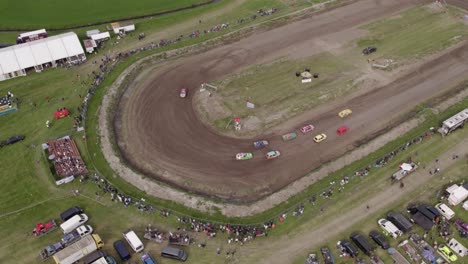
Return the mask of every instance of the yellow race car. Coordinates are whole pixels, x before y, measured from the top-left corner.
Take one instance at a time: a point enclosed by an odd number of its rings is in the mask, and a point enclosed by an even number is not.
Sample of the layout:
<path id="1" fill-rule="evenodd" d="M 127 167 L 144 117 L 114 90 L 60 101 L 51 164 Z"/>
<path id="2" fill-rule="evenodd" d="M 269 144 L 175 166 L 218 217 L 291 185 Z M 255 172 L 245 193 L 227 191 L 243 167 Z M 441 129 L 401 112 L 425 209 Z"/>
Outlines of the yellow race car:
<path id="1" fill-rule="evenodd" d="M 352 110 L 348 109 L 346 109 L 338 113 L 339 117 L 344 118 L 351 114 L 352 112 Z"/>
<path id="2" fill-rule="evenodd" d="M 322 134 L 317 135 L 314 137 L 314 141 L 317 143 L 318 143 L 326 139 L 327 138 L 326 134 L 322 133 Z"/>

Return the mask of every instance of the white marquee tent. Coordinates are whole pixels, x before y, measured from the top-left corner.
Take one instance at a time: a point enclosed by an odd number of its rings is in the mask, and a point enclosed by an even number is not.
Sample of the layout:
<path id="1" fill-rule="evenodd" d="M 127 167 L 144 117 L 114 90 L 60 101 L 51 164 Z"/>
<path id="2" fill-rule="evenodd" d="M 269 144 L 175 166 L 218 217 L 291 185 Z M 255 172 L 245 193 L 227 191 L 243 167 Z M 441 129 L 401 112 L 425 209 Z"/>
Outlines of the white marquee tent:
<path id="1" fill-rule="evenodd" d="M 457 205 L 464 201 L 464 200 L 468 198 L 468 190 L 466 190 L 463 186 L 459 186 L 455 184 L 446 189 L 449 194 L 450 194 L 448 200 L 449 204 L 456 206 Z"/>
<path id="2" fill-rule="evenodd" d="M 26 75 L 26 69 L 33 68 L 37 71 L 41 71 L 45 65 L 56 67 L 58 61 L 70 63 L 81 62 L 87 60 L 83 49 L 76 34 L 72 32 L 62 34 L 34 41 L 12 46 L 6 48 L 0 49 L 0 81 L 19 76 Z"/>

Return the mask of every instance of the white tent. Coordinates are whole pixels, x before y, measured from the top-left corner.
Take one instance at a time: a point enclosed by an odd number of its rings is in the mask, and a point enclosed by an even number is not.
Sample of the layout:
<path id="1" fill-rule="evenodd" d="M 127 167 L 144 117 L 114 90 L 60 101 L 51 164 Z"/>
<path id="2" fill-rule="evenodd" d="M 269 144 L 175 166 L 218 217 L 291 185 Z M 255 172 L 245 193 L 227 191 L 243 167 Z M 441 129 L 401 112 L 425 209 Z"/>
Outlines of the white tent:
<path id="1" fill-rule="evenodd" d="M 405 171 L 411 171 L 413 169 L 412 165 L 407 163 L 404 163 L 400 165 L 400 168 Z"/>
<path id="2" fill-rule="evenodd" d="M 467 212 L 468 210 L 468 200 L 463 203 L 463 207 Z"/>
<path id="3" fill-rule="evenodd" d="M 448 199 L 448 203 L 451 205 L 455 206 L 459 204 L 468 198 L 468 190 L 466 190 L 463 186 L 453 185 L 448 188 L 447 187 L 447 192 L 450 194 Z"/>
<path id="4" fill-rule="evenodd" d="M 42 70 L 42 66 L 49 63 L 53 66 L 55 66 L 58 60 L 65 60 L 68 62 L 82 61 L 86 60 L 85 54 L 83 49 L 76 34 L 72 32 L 70 32 L 46 38 L 0 49 L 0 81 L 3 80 L 26 74 L 26 69 L 34 67 L 38 71 Z"/>

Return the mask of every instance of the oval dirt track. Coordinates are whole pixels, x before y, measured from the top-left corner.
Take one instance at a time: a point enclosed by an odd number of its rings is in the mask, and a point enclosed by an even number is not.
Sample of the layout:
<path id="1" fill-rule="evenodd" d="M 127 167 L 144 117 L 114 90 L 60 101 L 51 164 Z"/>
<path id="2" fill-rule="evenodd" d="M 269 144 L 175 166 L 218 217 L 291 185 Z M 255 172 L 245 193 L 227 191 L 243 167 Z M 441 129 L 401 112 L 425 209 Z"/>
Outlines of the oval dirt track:
<path id="1" fill-rule="evenodd" d="M 293 49 L 297 44 L 378 19 L 425 1 L 409 0 L 393 1 L 363 0 L 271 30 L 253 35 L 240 41 L 189 57 L 183 58 L 160 67 L 143 77 L 127 90 L 119 105 L 119 112 L 115 120 L 116 136 L 119 148 L 124 158 L 133 168 L 159 180 L 192 192 L 236 202 L 249 202 L 257 200 L 283 187 L 314 169 L 356 147 L 356 143 L 376 133 L 400 115 L 447 87 L 454 85 L 468 76 L 468 50 L 466 44 L 435 60 L 423 65 L 414 72 L 390 84 L 355 98 L 344 104 L 319 107 L 315 114 L 289 130 L 296 130 L 304 123 L 313 123 L 317 128 L 311 133 L 301 136 L 290 142 L 283 142 L 278 134 L 274 134 L 258 137 L 270 140 L 270 148 L 262 150 L 253 150 L 252 140 L 235 139 L 219 135 L 200 121 L 195 112 L 191 98 L 198 90 L 201 83 L 217 79 L 252 64 L 267 62 Z M 254 152 L 254 159 L 249 161 L 234 161 L 235 153 L 243 151 Z M 274 160 L 266 160 L 263 155 L 272 148 L 281 151 L 281 157 Z M 336 114 L 344 108 L 351 108 L 354 113 L 343 121 Z M 348 125 L 351 130 L 344 136 L 338 137 L 334 131 L 341 125 Z M 319 144 L 314 143 L 312 139 L 315 134 L 324 132 L 328 135 L 327 140 Z M 178 93 L 181 87 L 189 87 L 189 99 L 180 99 Z"/>

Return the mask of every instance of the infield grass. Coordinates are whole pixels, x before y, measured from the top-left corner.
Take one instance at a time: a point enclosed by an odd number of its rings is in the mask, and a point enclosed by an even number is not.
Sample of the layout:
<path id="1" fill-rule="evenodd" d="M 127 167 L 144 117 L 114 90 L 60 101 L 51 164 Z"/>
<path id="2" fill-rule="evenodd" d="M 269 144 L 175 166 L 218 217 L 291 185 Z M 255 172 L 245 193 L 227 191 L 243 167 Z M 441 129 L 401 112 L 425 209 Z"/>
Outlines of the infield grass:
<path id="1" fill-rule="evenodd" d="M 410 9 L 393 17 L 375 22 L 365 26 L 362 28 L 369 31 L 369 35 L 357 42 L 360 49 L 372 45 L 377 47 L 377 52 L 369 58 L 375 58 L 394 59 L 398 62 L 422 57 L 439 51 L 467 38 L 468 34 L 468 25 L 463 24 L 461 20 L 462 15 L 459 9 L 449 7 L 446 12 L 437 10 L 437 11 L 432 10 L 427 6 Z"/>

